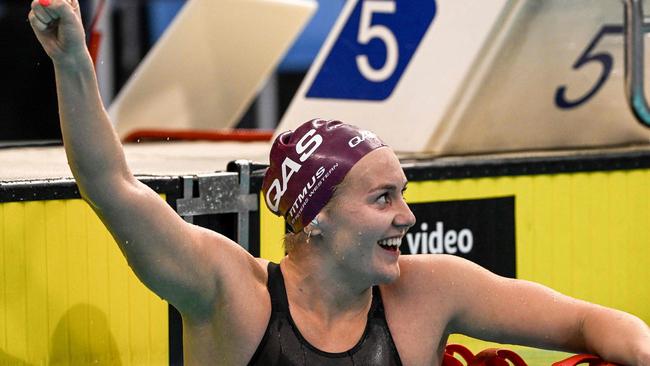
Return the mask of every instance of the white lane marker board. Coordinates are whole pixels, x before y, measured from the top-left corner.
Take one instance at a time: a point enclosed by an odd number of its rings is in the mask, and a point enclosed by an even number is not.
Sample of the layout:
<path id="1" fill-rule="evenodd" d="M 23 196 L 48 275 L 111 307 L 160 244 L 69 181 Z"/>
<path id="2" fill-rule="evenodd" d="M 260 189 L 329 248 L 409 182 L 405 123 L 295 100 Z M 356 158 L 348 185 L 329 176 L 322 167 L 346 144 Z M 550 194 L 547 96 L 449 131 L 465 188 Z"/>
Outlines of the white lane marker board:
<path id="1" fill-rule="evenodd" d="M 311 118 L 339 119 L 374 131 L 398 152 L 439 155 L 625 145 L 650 142 L 650 130 L 642 127 L 634 118 L 626 103 L 623 84 L 622 4 L 618 2 L 599 2 L 597 7 L 591 0 L 547 0 L 543 1 L 507 0 L 351 0 L 344 9 L 278 127 L 278 131 L 290 129 Z"/>
<path id="2" fill-rule="evenodd" d="M 310 0 L 189 0 L 119 93 L 108 111 L 121 139 L 134 131 L 148 129 L 176 131 L 199 130 L 215 130 L 233 127 L 262 87 L 293 41 L 317 9 L 317 1 Z"/>
<path id="3" fill-rule="evenodd" d="M 347 3 L 278 127 L 278 131 L 290 129 L 314 117 L 337 119 L 373 130 L 398 151 L 420 151 L 425 149 L 433 132 L 454 97 L 455 92 L 469 72 L 496 23 L 507 7 L 508 0 L 485 0 L 479 1 L 457 0 L 352 0 Z"/>

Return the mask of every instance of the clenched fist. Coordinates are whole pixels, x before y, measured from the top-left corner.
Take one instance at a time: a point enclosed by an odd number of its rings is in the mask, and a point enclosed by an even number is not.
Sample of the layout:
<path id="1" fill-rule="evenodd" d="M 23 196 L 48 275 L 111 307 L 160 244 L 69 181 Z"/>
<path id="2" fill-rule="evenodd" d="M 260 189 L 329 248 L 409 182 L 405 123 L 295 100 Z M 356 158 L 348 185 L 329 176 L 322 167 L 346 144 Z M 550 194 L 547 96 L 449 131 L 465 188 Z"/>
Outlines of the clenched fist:
<path id="1" fill-rule="evenodd" d="M 86 58 L 88 54 L 85 41 L 85 35 L 81 19 L 78 0 L 33 0 L 31 4 L 31 10 L 29 14 L 29 20 L 36 36 L 44 49 L 54 63 L 61 66 L 72 65 Z"/>

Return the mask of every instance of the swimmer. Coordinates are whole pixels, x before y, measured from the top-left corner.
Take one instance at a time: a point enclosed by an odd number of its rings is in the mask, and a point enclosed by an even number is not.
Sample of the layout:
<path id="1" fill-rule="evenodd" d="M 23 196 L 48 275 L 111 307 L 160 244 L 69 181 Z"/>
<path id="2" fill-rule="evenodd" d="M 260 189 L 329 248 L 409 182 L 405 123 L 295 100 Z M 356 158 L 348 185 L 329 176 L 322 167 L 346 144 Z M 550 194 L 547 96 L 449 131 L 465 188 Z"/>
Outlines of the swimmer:
<path id="1" fill-rule="evenodd" d="M 274 213 L 284 216 L 294 232 L 286 236 L 287 256 L 277 265 L 255 257 L 221 234 L 186 223 L 157 194 L 133 177 L 125 161 L 123 150 L 102 105 L 80 18 L 77 0 L 34 0 L 28 17 L 37 37 L 53 62 L 56 76 L 61 125 L 68 161 L 82 194 L 112 234 L 136 274 L 144 284 L 179 310 L 183 318 L 184 356 L 187 365 L 439 365 L 449 334 L 459 333 L 487 340 L 575 352 L 594 353 L 605 359 L 625 365 L 650 366 L 650 332 L 646 323 L 629 314 L 568 297 L 537 284 L 498 276 L 464 259 L 445 255 L 399 256 L 398 245 L 415 220 L 402 195 L 408 183 L 395 153 L 373 134 L 336 121 L 313 120 L 279 136 L 273 144 L 263 186 L 265 201 Z"/>

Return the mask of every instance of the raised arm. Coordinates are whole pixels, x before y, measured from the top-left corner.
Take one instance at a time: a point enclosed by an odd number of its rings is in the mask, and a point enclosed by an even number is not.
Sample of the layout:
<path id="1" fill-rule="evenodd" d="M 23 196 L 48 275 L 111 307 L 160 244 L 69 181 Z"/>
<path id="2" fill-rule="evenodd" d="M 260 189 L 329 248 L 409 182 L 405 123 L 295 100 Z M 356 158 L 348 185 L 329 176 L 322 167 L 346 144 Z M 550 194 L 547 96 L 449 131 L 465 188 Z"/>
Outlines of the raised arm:
<path id="1" fill-rule="evenodd" d="M 127 166 L 121 144 L 113 129 L 100 98 L 92 61 L 85 44 L 85 37 L 77 0 L 34 0 L 31 5 L 29 20 L 39 41 L 53 61 L 56 78 L 61 128 L 68 162 L 84 199 L 90 204 L 114 237 L 135 273 L 151 289 L 174 305 L 185 315 L 205 316 L 212 311 L 225 273 L 240 275 L 243 283 L 252 276 L 255 260 L 240 247 L 223 236 L 184 222 L 158 195 L 134 177 Z"/>
<path id="2" fill-rule="evenodd" d="M 450 289 L 454 299 L 456 311 L 450 326 L 450 332 L 466 334 L 478 338 L 505 343 L 519 344 L 580 353 L 585 352 L 595 354 L 606 360 L 632 366 L 650 366 L 650 329 L 641 319 L 627 313 L 593 304 L 566 296 L 541 285 L 531 282 L 500 277 L 470 262 L 457 258 L 447 258 L 445 261 L 450 273 L 462 274 L 463 282 L 455 289 Z"/>

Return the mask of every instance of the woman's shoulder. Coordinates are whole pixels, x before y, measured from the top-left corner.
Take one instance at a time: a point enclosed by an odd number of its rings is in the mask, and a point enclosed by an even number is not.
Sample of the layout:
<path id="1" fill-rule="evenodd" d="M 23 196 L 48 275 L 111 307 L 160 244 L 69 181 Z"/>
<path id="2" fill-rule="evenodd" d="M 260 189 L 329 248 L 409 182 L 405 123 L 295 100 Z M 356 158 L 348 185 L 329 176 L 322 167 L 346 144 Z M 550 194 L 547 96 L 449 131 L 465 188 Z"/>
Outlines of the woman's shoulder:
<path id="1" fill-rule="evenodd" d="M 394 314 L 409 314 L 418 318 L 417 322 L 427 322 L 435 325 L 439 328 L 444 329 L 458 307 L 458 303 L 463 297 L 464 278 L 472 273 L 474 265 L 463 258 L 447 255 L 411 255 L 400 257 L 400 277 L 392 283 L 380 286 L 387 312 L 392 318 L 399 317 L 401 321 L 411 321 Z"/>
<path id="2" fill-rule="evenodd" d="M 460 271 L 460 272 L 476 270 L 477 265 L 463 258 L 457 256 L 445 254 L 418 254 L 414 255 L 408 255 L 400 256 L 399 261 L 401 275 L 408 276 L 415 275 L 419 277 L 423 276 L 427 277 L 432 276 L 444 276 L 453 275 Z"/>
<path id="3" fill-rule="evenodd" d="M 437 293 L 442 294 L 450 294 L 457 290 L 467 279 L 477 275 L 481 272 L 486 270 L 481 267 L 463 258 L 457 256 L 441 254 L 406 255 L 399 258 L 400 270 L 400 277 L 393 283 L 385 287 L 391 291 L 405 295 L 417 296 Z"/>

